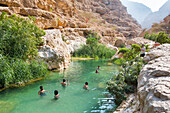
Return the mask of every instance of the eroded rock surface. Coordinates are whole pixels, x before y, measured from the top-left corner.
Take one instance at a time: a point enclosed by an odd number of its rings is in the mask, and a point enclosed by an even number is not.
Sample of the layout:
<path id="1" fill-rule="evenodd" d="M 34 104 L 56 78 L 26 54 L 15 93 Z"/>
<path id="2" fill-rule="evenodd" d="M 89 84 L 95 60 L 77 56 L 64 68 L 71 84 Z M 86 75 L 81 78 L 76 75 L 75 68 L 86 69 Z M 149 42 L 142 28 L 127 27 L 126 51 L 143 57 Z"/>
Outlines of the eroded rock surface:
<path id="1" fill-rule="evenodd" d="M 139 24 L 128 14 L 126 9 L 121 3 L 119 0 L 0 0 L 0 12 L 4 11 L 8 13 L 9 15 L 14 14 L 18 14 L 22 16 L 27 17 L 28 15 L 36 17 L 35 18 L 35 22 L 39 27 L 43 29 L 60 28 L 60 29 L 65 28 L 89 28 L 93 27 L 97 29 L 99 32 L 102 28 L 102 32 L 106 28 L 110 28 L 110 31 L 115 31 L 112 34 L 113 37 L 117 35 L 122 36 L 120 35 L 127 37 L 134 37 L 139 34 L 142 29 L 141 28 Z"/>
<path id="2" fill-rule="evenodd" d="M 68 48 L 66 43 L 62 40 L 61 33 L 61 31 L 56 29 L 57 30 L 45 30 L 46 34 L 46 36 L 42 37 L 45 43 L 44 44 L 39 50 L 39 57 L 44 60 L 47 64 L 49 69 L 63 69 L 68 67 L 70 63 L 71 57 L 69 48 Z"/>
<path id="3" fill-rule="evenodd" d="M 151 50 L 147 54 L 144 58 L 145 62 L 147 62 L 147 63 L 143 68 L 141 71 L 140 75 L 138 77 L 138 83 L 137 92 L 137 96 L 132 96 L 135 94 L 131 94 L 127 99 L 127 100 L 122 102 L 122 103 L 117 109 L 114 113 L 161 113 L 170 113 L 170 44 L 163 44 Z"/>
<path id="4" fill-rule="evenodd" d="M 153 49 L 145 56 L 144 60 L 147 62 L 148 62 L 141 71 L 140 75 L 138 77 L 138 95 L 140 103 L 140 107 L 139 108 L 141 113 L 156 113 L 154 112 L 160 113 L 164 112 L 165 113 L 169 113 L 170 111 L 170 44 L 164 44 L 162 45 L 157 47 Z"/>

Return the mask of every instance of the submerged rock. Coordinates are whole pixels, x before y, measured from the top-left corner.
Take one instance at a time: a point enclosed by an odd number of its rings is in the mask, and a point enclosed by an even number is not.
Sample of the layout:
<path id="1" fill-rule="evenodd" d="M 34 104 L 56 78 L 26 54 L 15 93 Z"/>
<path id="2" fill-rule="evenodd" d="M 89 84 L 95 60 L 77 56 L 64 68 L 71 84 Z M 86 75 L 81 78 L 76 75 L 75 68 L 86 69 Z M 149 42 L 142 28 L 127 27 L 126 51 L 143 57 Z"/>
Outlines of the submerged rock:
<path id="1" fill-rule="evenodd" d="M 11 111 L 15 108 L 16 104 L 17 103 L 5 101 L 0 101 L 0 113 L 11 113 Z"/>

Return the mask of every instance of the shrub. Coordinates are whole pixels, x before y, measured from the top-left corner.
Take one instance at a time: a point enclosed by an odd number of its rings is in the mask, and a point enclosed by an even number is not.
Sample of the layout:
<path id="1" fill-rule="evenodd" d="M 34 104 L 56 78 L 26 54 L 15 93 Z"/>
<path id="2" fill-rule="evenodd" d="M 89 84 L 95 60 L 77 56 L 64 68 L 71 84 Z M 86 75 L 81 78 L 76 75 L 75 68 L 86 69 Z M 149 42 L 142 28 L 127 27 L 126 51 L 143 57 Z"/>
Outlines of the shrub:
<path id="1" fill-rule="evenodd" d="M 2 88 L 10 84 L 13 80 L 13 76 L 14 72 L 10 65 L 10 64 L 5 56 L 2 56 L 0 53 L 0 87 L 2 87 Z"/>
<path id="2" fill-rule="evenodd" d="M 107 47 L 103 45 L 98 43 L 98 40 L 101 38 L 97 36 L 97 33 L 91 33 L 93 34 L 89 34 L 87 37 L 89 38 L 86 40 L 86 44 L 88 45 L 83 45 L 80 49 L 74 52 L 73 56 L 78 57 L 89 57 L 98 59 L 99 58 L 110 58 L 117 52 L 109 48 L 107 48 Z"/>
<path id="3" fill-rule="evenodd" d="M 20 18 L 22 17 L 14 15 L 10 16 L 7 16 L 7 14 L 3 12 L 2 13 L 0 16 L 0 52 L 4 55 L 8 57 L 19 58 L 26 60 L 26 59 L 30 58 L 34 58 L 38 53 L 37 46 L 42 43 L 41 36 L 45 35 L 45 32 L 37 27 L 32 21 L 34 21 L 33 20 L 25 18 Z"/>
<path id="4" fill-rule="evenodd" d="M 129 49 L 125 48 L 120 48 L 119 52 L 117 53 L 125 53 L 129 51 Z"/>
<path id="5" fill-rule="evenodd" d="M 35 61 L 30 61 L 32 60 L 37 56 L 38 52 L 38 51 L 37 47 L 41 44 L 43 43 L 41 39 L 41 36 L 45 35 L 45 32 L 37 27 L 33 22 L 34 22 L 34 18 L 30 17 L 31 18 L 22 18 L 19 16 L 13 15 L 9 16 L 8 17 L 6 13 L 2 12 L 0 16 L 0 87 L 4 87 L 9 85 L 12 84 L 21 84 L 27 82 L 32 79 L 44 76 L 47 72 L 47 68 L 46 67 L 43 63 L 39 63 Z"/>
<path id="6" fill-rule="evenodd" d="M 124 52 L 124 57 L 121 59 L 119 59 L 120 64 L 121 62 L 121 67 L 118 74 L 117 74 L 115 78 L 114 78 L 108 82 L 107 83 L 107 88 L 111 94 L 112 93 L 116 98 L 115 102 L 118 106 L 125 98 L 126 100 L 125 92 L 126 94 L 133 93 L 134 91 L 134 90 L 137 86 L 137 78 L 143 65 L 144 64 L 142 59 L 139 56 L 140 50 L 140 46 L 135 44 L 133 45 L 132 45 L 131 49 L 127 49 L 125 48 L 119 49 Z M 116 58 L 115 61 L 118 61 Z"/>
<path id="7" fill-rule="evenodd" d="M 159 32 L 157 36 L 156 41 L 160 43 L 160 44 L 167 43 L 168 43 L 170 39 L 168 38 L 168 34 L 165 34 L 165 32 Z"/>
<path id="8" fill-rule="evenodd" d="M 47 65 L 45 65 L 43 61 L 39 62 L 38 62 L 34 60 L 33 61 L 32 60 L 29 66 L 29 67 L 31 71 L 32 76 L 35 80 L 35 78 L 44 77 L 46 75 L 47 71 Z"/>
<path id="9" fill-rule="evenodd" d="M 148 32 L 146 33 L 145 34 L 144 38 L 147 39 L 159 42 L 160 44 L 169 43 L 170 43 L 170 38 L 167 36 L 169 35 L 164 33 L 166 32 L 162 32 L 162 31 L 157 34 L 152 33 L 150 36 Z"/>
<path id="10" fill-rule="evenodd" d="M 29 64 L 20 59 L 12 59 L 10 63 L 12 68 L 14 72 L 14 75 L 12 76 L 13 78 L 13 80 L 12 84 L 23 83 L 29 81 L 30 79 L 34 79 L 33 78 L 31 75 L 31 70 L 29 68 Z"/>
<path id="11" fill-rule="evenodd" d="M 90 38 L 92 37 L 88 38 L 86 41 L 86 44 L 93 45 L 94 45 L 94 46 L 98 44 L 98 40 L 95 38 Z"/>
<path id="12" fill-rule="evenodd" d="M 113 50 L 109 48 L 108 48 L 105 46 L 101 44 L 96 44 L 98 45 L 91 44 L 93 45 L 84 45 L 78 50 L 74 52 L 73 56 L 76 57 L 84 57 L 88 58 L 87 57 L 95 58 L 99 59 L 97 58 L 111 58 L 116 52 Z"/>
<path id="13" fill-rule="evenodd" d="M 127 85 L 125 88 L 125 93 L 127 94 L 134 93 L 134 86 L 132 85 Z"/>
<path id="14" fill-rule="evenodd" d="M 1 87 L 3 87 L 7 86 L 11 84 L 19 84 L 27 82 L 32 79 L 39 78 L 39 77 L 43 77 L 45 76 L 47 72 L 47 68 L 45 64 L 43 62 L 39 63 L 36 61 L 29 61 L 31 62 L 30 64 L 26 62 L 21 59 L 10 59 L 10 60 L 5 57 L 1 55 L 0 56 L 0 83 Z"/>
<path id="15" fill-rule="evenodd" d="M 118 81 L 111 81 L 107 82 L 108 86 L 107 88 L 111 94 L 114 94 L 116 99 L 115 98 L 115 103 L 118 105 L 120 105 L 122 101 L 126 99 L 126 96 L 123 94 L 125 93 L 124 86 L 126 84 L 121 83 L 117 80 Z"/>
<path id="16" fill-rule="evenodd" d="M 98 40 L 102 39 L 100 38 L 102 37 L 98 36 L 96 32 L 89 31 L 87 37 L 86 35 L 87 40 L 89 38 L 94 38 Z"/>
<path id="17" fill-rule="evenodd" d="M 145 45 L 146 51 L 147 52 L 149 52 L 149 45 Z"/>
<path id="18" fill-rule="evenodd" d="M 121 44 L 120 47 L 121 48 L 125 48 L 126 47 L 125 44 Z"/>
<path id="19" fill-rule="evenodd" d="M 137 52 L 142 51 L 140 49 L 141 47 L 137 44 L 132 44 L 131 47 L 135 52 Z"/>

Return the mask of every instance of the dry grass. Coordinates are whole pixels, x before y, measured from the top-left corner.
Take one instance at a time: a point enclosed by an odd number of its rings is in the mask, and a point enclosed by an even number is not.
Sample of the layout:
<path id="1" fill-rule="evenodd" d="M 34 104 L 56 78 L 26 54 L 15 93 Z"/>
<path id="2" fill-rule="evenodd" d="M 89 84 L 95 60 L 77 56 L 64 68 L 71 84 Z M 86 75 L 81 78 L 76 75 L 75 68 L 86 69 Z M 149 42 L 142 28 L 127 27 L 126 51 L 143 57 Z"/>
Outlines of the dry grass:
<path id="1" fill-rule="evenodd" d="M 93 13 L 85 12 L 80 12 L 79 15 L 85 17 L 87 19 L 95 18 L 95 17 Z"/>

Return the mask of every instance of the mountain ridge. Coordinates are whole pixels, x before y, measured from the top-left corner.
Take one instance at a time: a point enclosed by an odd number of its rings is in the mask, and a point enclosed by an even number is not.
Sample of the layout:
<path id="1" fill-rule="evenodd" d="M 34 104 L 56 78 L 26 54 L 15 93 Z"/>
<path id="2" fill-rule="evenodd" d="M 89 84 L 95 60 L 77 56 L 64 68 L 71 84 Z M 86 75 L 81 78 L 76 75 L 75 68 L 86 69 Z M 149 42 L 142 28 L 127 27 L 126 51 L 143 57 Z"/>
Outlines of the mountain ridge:
<path id="1" fill-rule="evenodd" d="M 169 4 L 170 6 L 170 0 L 168 0 L 159 10 L 148 15 L 144 20 L 141 25 L 142 25 L 142 28 L 151 28 L 152 24 L 155 23 L 160 23 L 164 18 L 170 14 L 170 9 Z"/>
<path id="2" fill-rule="evenodd" d="M 148 14 L 152 13 L 152 10 L 148 7 L 145 5 L 141 3 L 131 1 L 127 0 L 121 0 L 122 4 L 127 7 L 127 9 L 128 13 L 132 15 L 132 17 L 136 19 L 138 22 L 139 23 L 141 24 L 145 18 Z"/>

